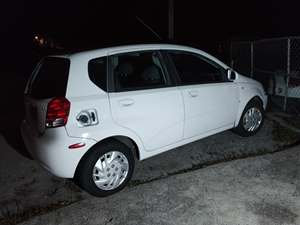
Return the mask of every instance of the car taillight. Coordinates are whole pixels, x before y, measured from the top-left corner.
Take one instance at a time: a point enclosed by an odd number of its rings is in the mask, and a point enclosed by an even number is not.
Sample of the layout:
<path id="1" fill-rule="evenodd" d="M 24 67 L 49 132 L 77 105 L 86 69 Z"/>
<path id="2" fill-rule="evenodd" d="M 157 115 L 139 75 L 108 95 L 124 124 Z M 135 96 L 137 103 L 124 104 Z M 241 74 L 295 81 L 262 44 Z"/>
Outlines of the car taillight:
<path id="1" fill-rule="evenodd" d="M 68 119 L 70 108 L 70 103 L 66 98 L 60 97 L 58 98 L 54 98 L 49 102 L 47 107 L 46 122 L 46 126 L 47 128 L 51 128 L 58 127 L 66 125 Z"/>

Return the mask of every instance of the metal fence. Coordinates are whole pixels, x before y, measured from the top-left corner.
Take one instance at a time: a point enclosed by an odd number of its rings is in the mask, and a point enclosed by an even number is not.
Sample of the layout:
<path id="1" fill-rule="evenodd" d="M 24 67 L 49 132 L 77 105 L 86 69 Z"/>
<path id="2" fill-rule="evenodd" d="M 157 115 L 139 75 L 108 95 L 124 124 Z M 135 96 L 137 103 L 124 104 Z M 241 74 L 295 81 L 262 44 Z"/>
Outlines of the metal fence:
<path id="1" fill-rule="evenodd" d="M 242 74 L 253 78 L 259 81 L 263 84 L 269 95 L 274 96 L 279 96 L 283 97 L 282 107 L 286 111 L 288 102 L 295 102 L 289 99 L 297 100 L 296 99 L 300 100 L 300 37 L 288 37 L 286 38 L 267 39 L 263 40 L 244 42 L 235 42 L 231 43 L 230 57 L 231 65 L 233 68 Z"/>

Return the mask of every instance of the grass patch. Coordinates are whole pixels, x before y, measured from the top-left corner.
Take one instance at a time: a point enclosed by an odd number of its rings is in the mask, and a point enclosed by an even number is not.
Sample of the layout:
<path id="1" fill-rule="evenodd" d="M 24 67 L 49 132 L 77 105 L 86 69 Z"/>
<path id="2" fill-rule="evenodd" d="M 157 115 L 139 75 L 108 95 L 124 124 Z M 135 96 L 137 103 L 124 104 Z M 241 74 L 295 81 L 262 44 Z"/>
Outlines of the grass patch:
<path id="1" fill-rule="evenodd" d="M 276 122 L 274 122 L 272 133 L 272 138 L 274 142 L 279 143 L 285 145 L 289 145 L 299 141 L 300 137 L 300 134 L 296 132 L 289 128 L 283 126 Z"/>
<path id="2" fill-rule="evenodd" d="M 283 120 L 291 126 L 295 128 L 300 129 L 300 118 L 299 116 L 297 117 L 288 117 L 282 118 Z"/>

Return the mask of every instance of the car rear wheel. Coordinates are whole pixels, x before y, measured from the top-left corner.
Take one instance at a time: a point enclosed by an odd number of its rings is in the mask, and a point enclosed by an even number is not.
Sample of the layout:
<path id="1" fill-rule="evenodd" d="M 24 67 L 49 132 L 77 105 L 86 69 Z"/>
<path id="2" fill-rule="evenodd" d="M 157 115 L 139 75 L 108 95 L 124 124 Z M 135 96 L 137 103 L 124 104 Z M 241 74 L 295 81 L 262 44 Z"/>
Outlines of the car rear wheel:
<path id="1" fill-rule="evenodd" d="M 232 130 L 239 135 L 244 137 L 251 136 L 255 134 L 259 131 L 263 124 L 264 120 L 264 110 L 262 104 L 259 100 L 255 99 L 254 99 L 248 103 L 245 108 L 240 119 L 239 123 L 237 127 Z"/>
<path id="2" fill-rule="evenodd" d="M 134 159 L 132 151 L 128 147 L 122 143 L 116 141 L 112 141 L 99 144 L 88 152 L 81 161 L 78 168 L 76 172 L 75 179 L 76 183 L 90 194 L 98 197 L 102 197 L 110 195 L 115 193 L 119 191 L 124 188 L 131 178 L 133 173 L 134 167 Z"/>

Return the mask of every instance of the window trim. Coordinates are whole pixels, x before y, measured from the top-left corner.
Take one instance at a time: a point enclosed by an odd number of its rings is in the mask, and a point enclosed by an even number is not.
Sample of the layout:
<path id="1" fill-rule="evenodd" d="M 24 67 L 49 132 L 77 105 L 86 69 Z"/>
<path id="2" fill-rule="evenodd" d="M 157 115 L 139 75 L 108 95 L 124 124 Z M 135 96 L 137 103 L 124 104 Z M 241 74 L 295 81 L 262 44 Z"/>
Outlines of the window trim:
<path id="1" fill-rule="evenodd" d="M 162 50 L 160 52 L 164 61 L 165 66 L 167 71 L 168 71 L 170 78 L 172 81 L 173 86 L 179 86 L 181 82 L 175 66 L 172 60 L 167 52 L 167 50 Z"/>
<path id="2" fill-rule="evenodd" d="M 222 66 L 216 62 L 201 54 L 193 52 L 191 52 L 183 50 L 164 50 L 165 54 L 168 59 L 170 68 L 174 74 L 176 81 L 178 86 L 184 86 L 203 85 L 211 84 L 228 83 L 233 81 L 229 81 L 226 75 L 226 69 Z M 171 56 L 170 53 L 180 53 L 188 55 L 197 56 L 195 57 L 199 56 L 206 59 L 202 61 L 208 60 L 207 61 L 211 62 L 219 67 L 225 71 L 224 75 L 221 77 L 223 78 L 222 81 L 212 82 L 200 83 L 196 82 L 190 83 L 183 83 L 183 82 L 180 77 L 179 73 Z"/>
<path id="3" fill-rule="evenodd" d="M 108 92 L 117 92 L 115 93 L 124 92 L 134 91 L 147 90 L 156 89 L 167 88 L 175 86 L 173 81 L 170 75 L 164 58 L 159 50 L 155 49 L 153 50 L 144 50 L 130 51 L 121 53 L 113 54 L 108 56 L 108 80 Z M 145 87 L 127 88 L 123 88 L 119 90 L 116 88 L 115 83 L 115 76 L 113 72 L 112 63 L 112 57 L 118 56 L 121 55 L 139 53 L 146 53 L 148 52 L 157 53 L 163 70 L 163 76 L 164 74 L 166 80 L 166 84 L 161 85 L 149 86 Z"/>

